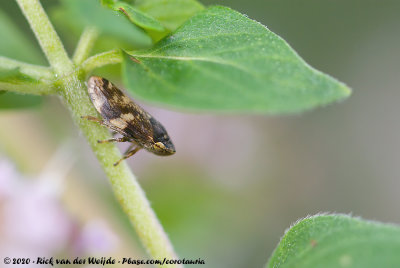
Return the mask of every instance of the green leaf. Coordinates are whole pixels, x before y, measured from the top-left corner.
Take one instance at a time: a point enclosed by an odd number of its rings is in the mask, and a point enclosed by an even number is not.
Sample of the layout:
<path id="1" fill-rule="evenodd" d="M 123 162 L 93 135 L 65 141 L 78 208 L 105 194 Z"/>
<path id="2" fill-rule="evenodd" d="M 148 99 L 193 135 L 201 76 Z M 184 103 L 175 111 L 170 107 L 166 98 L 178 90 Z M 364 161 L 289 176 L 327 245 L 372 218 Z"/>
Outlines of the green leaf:
<path id="1" fill-rule="evenodd" d="M 204 6 L 195 0 L 135 0 L 135 6 L 139 9 L 148 14 L 159 21 L 170 31 L 174 31 L 180 26 L 188 19 L 194 15 L 198 12 L 204 9 Z"/>
<path id="2" fill-rule="evenodd" d="M 39 106 L 42 102 L 43 98 L 39 96 L 27 95 L 23 95 L 17 94 L 12 92 L 0 91 L 0 110 L 5 109 L 14 109 L 31 108 Z"/>
<path id="3" fill-rule="evenodd" d="M 272 113 L 296 112 L 342 99 L 350 95 L 349 87 L 314 69 L 302 60 L 285 41 L 262 25 L 233 10 L 223 7 L 212 7 L 196 15 L 170 36 L 162 40 L 149 50 L 124 54 L 123 73 L 125 85 L 137 96 L 146 100 L 167 104 L 173 107 L 200 110 L 227 111 L 246 111 Z"/>
<path id="4" fill-rule="evenodd" d="M 62 38 L 66 46 L 71 48 L 75 48 L 80 36 L 84 30 L 85 24 L 80 22 L 76 20 L 70 20 L 71 14 L 67 9 L 60 5 L 50 9 L 49 13 L 51 20 L 55 26 L 58 32 Z M 103 32 L 96 41 L 94 45 L 92 54 L 100 53 L 109 50 L 115 49 L 116 47 L 120 48 L 131 49 L 135 48 L 136 45 L 131 43 L 128 41 L 122 40 L 117 36 L 112 36 L 108 35 Z"/>
<path id="5" fill-rule="evenodd" d="M 41 52 L 34 45 L 32 41 L 27 38 L 7 15 L 0 9 L 0 32 L 2 37 L 0 44 L 0 55 L 30 63 L 43 64 L 46 62 Z"/>
<path id="6" fill-rule="evenodd" d="M 72 19 L 71 26 L 76 28 L 82 25 L 89 25 L 94 26 L 101 31 L 102 34 L 109 36 L 115 37 L 131 44 L 137 47 L 149 47 L 152 43 L 151 38 L 146 34 L 144 30 L 131 23 L 129 20 L 110 9 L 102 7 L 98 0 L 63 0 L 62 3 L 66 12 L 68 13 L 68 17 L 71 21 Z M 65 17 L 62 11 L 55 10 L 57 16 Z"/>
<path id="7" fill-rule="evenodd" d="M 363 220 L 344 215 L 318 215 L 301 220 L 288 230 L 275 250 L 266 267 L 283 268 L 295 267 L 298 268 L 316 268 L 322 267 L 326 268 L 347 267 L 373 268 L 380 267 L 400 267 L 400 261 L 399 257 L 400 247 L 400 228 L 396 226 Z"/>
<path id="8" fill-rule="evenodd" d="M 129 4 L 128 3 L 118 1 L 118 2 L 114 3 L 113 5 L 113 9 L 120 12 L 124 15 L 133 23 L 142 28 L 146 30 L 150 30 L 163 32 L 166 29 L 161 25 L 162 24 L 152 17 L 133 7 Z"/>
<path id="9" fill-rule="evenodd" d="M 115 1 L 113 0 L 102 0 L 100 1 L 103 6 L 107 6 L 111 8 L 112 8 L 113 4 L 114 6 Z"/>

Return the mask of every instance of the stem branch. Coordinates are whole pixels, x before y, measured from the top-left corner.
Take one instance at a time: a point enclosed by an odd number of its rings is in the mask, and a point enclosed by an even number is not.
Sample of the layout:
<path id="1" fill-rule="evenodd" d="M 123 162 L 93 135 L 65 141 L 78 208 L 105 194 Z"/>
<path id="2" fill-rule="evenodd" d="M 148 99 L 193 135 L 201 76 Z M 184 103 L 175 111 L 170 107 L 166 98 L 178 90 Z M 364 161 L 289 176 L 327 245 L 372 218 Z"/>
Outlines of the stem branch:
<path id="1" fill-rule="evenodd" d="M 9 91 L 18 93 L 23 94 L 42 95 L 46 95 L 55 94 L 56 90 L 53 86 L 52 84 L 36 83 L 16 83 L 4 82 L 0 82 L 0 86 L 1 90 Z"/>
<path id="2" fill-rule="evenodd" d="M 82 63 L 82 68 L 85 72 L 89 72 L 96 68 L 97 68 L 110 64 L 115 64 L 120 63 L 122 62 L 122 58 L 121 54 L 119 50 L 113 50 L 109 51 L 94 55 L 94 56 L 90 57 Z"/>
<path id="3" fill-rule="evenodd" d="M 73 57 L 73 61 L 76 65 L 80 65 L 84 60 L 86 60 L 90 53 L 98 36 L 98 31 L 93 27 L 86 27 L 83 32 L 81 36 L 76 49 Z"/>
<path id="4" fill-rule="evenodd" d="M 54 76 L 50 68 L 26 63 L 0 56 L 0 69 L 7 70 L 12 70 L 18 68 L 18 73 L 29 77 L 34 79 L 34 81 L 22 79 L 7 79 L 3 81 L 0 81 L 0 86 L 1 90 L 5 90 L 19 93 L 24 94 L 45 95 L 54 94 L 56 90 L 52 83 Z"/>
<path id="5" fill-rule="evenodd" d="M 12 69 L 19 68 L 19 72 L 26 75 L 36 79 L 37 80 L 45 80 L 50 81 L 55 78 L 50 68 L 36 65 L 34 65 L 22 62 L 12 59 L 10 59 L 6 57 L 0 56 L 0 68 L 5 69 Z"/>

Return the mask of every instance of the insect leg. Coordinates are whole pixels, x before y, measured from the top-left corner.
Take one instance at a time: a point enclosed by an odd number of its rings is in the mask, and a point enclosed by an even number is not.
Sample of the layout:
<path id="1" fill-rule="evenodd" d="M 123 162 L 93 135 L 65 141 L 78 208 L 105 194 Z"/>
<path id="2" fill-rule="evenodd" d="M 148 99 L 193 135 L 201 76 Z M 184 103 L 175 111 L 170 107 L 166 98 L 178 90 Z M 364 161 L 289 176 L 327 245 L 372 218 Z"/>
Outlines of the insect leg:
<path id="1" fill-rule="evenodd" d="M 124 153 L 124 155 L 125 155 L 132 150 L 133 147 L 137 146 L 137 144 L 135 142 L 131 141 L 130 140 L 131 144 L 126 150 Z"/>
<path id="2" fill-rule="evenodd" d="M 114 166 L 116 166 L 122 161 L 132 156 L 138 151 L 142 148 L 138 146 L 137 147 L 130 151 L 126 153 L 123 157 L 124 158 L 122 158 L 115 163 L 114 162 Z"/>
<path id="3" fill-rule="evenodd" d="M 92 116 L 81 116 L 82 119 L 87 119 L 87 120 L 96 122 L 101 124 L 102 122 L 102 120 Z"/>
<path id="4" fill-rule="evenodd" d="M 128 137 L 122 137 L 120 138 L 113 138 L 105 140 L 99 140 L 96 142 L 100 143 L 104 143 L 117 142 L 126 142 L 130 140 Z"/>

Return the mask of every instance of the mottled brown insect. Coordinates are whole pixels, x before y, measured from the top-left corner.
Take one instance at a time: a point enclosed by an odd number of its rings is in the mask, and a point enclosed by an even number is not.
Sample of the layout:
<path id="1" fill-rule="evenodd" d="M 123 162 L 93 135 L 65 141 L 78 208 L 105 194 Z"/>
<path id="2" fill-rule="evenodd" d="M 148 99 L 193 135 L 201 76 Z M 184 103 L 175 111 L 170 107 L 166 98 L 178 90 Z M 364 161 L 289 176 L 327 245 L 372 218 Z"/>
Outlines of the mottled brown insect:
<path id="1" fill-rule="evenodd" d="M 116 166 L 123 160 L 128 158 L 133 155 L 142 148 L 157 155 L 167 156 L 175 153 L 175 149 L 173 144 L 164 127 L 155 119 L 145 111 L 114 85 L 106 79 L 95 76 L 91 76 L 88 81 L 88 92 L 91 100 L 97 111 L 99 112 L 103 119 L 90 116 L 81 117 L 96 122 L 122 135 L 124 137 L 98 141 L 99 143 L 118 142 L 131 142 L 132 144 L 125 153 L 123 158 L 113 164 Z"/>

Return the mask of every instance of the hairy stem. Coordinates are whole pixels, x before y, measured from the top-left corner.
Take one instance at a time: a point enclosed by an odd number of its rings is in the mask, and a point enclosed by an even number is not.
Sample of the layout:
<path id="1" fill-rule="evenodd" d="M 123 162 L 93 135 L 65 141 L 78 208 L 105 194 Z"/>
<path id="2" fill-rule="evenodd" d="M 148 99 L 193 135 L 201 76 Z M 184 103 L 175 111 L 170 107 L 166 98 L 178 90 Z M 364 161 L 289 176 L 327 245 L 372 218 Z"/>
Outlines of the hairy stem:
<path id="1" fill-rule="evenodd" d="M 0 86 L 1 90 L 3 90 L 22 94 L 43 95 L 47 95 L 54 94 L 57 92 L 56 91 L 55 87 L 51 84 L 41 83 L 21 83 L 23 82 L 16 83 L 4 82 L 0 82 Z"/>
<path id="2" fill-rule="evenodd" d="M 15 80 L 10 79 L 9 81 L 0 81 L 0 86 L 1 90 L 5 90 L 23 94 L 45 95 L 54 94 L 56 93 L 56 90 L 52 83 L 54 79 L 54 75 L 51 69 L 47 67 L 39 66 L 26 63 L 4 57 L 0 56 L 0 69 L 6 70 L 10 70 L 18 69 L 18 74 L 25 75 L 37 81 L 26 81 L 17 79 Z"/>
<path id="3" fill-rule="evenodd" d="M 96 140 L 102 140 L 111 138 L 109 131 L 105 128 L 95 123 L 79 118 L 83 115 L 89 115 L 96 116 L 97 114 L 86 93 L 85 87 L 81 79 L 76 80 L 71 77 L 64 77 L 62 83 L 65 88 L 62 94 L 72 112 L 74 120 L 79 126 L 81 130 L 86 137 L 92 149 L 111 182 L 115 195 L 134 226 L 145 247 L 153 258 L 158 259 L 162 259 L 165 257 L 171 259 L 176 257 L 172 247 L 164 231 L 152 209 L 143 191 L 125 161 L 116 167 L 112 165 L 122 157 L 115 145 L 111 144 L 99 144 Z"/>
<path id="4" fill-rule="evenodd" d="M 82 68 L 85 72 L 89 72 L 96 68 L 98 68 L 106 65 L 113 64 L 121 63 L 122 61 L 122 57 L 120 51 L 121 50 L 112 50 L 103 53 L 97 54 L 89 58 L 85 61 L 82 64 Z"/>
<path id="5" fill-rule="evenodd" d="M 73 67 L 72 63 L 67 54 L 59 37 L 55 31 L 44 10 L 38 0 L 16 0 L 29 23 L 38 41 L 50 64 L 54 69 L 55 73 L 59 75 L 64 75 L 73 71 Z"/>
<path id="6" fill-rule="evenodd" d="M 51 70 L 50 68 L 21 62 L 13 59 L 10 59 L 6 57 L 0 56 L 0 68 L 3 69 L 12 69 L 19 68 L 19 72 L 26 75 L 36 79 L 37 80 L 45 80 L 50 81 L 54 79 L 54 75 Z"/>
<path id="7" fill-rule="evenodd" d="M 96 140 L 109 139 L 110 135 L 108 130 L 94 123 L 81 119 L 82 115 L 90 115 L 95 116 L 97 113 L 94 108 L 88 97 L 84 83 L 85 79 L 87 73 L 84 68 L 75 68 L 66 53 L 57 34 L 52 26 L 38 0 L 16 0 L 20 6 L 28 20 L 45 54 L 58 77 L 54 83 L 72 114 L 73 119 L 80 128 L 88 141 L 110 181 L 115 194 L 122 207 L 134 226 L 142 242 L 149 253 L 154 259 L 175 259 L 176 257 L 171 244 L 150 205 L 143 191 L 132 173 L 125 162 L 116 167 L 112 164 L 122 157 L 116 146 L 111 144 L 99 144 Z M 82 44 L 78 45 L 78 51 L 82 48 L 82 52 L 77 53 L 84 55 L 77 57 L 83 59 L 88 49 L 89 42 L 82 40 Z M 178 267 L 181 265 L 169 265 L 166 267 Z"/>
<path id="8" fill-rule="evenodd" d="M 98 36 L 98 32 L 96 28 L 92 27 L 86 27 L 81 36 L 76 49 L 73 57 L 73 61 L 76 65 L 80 65 L 84 60 L 86 60 L 90 53 Z"/>

